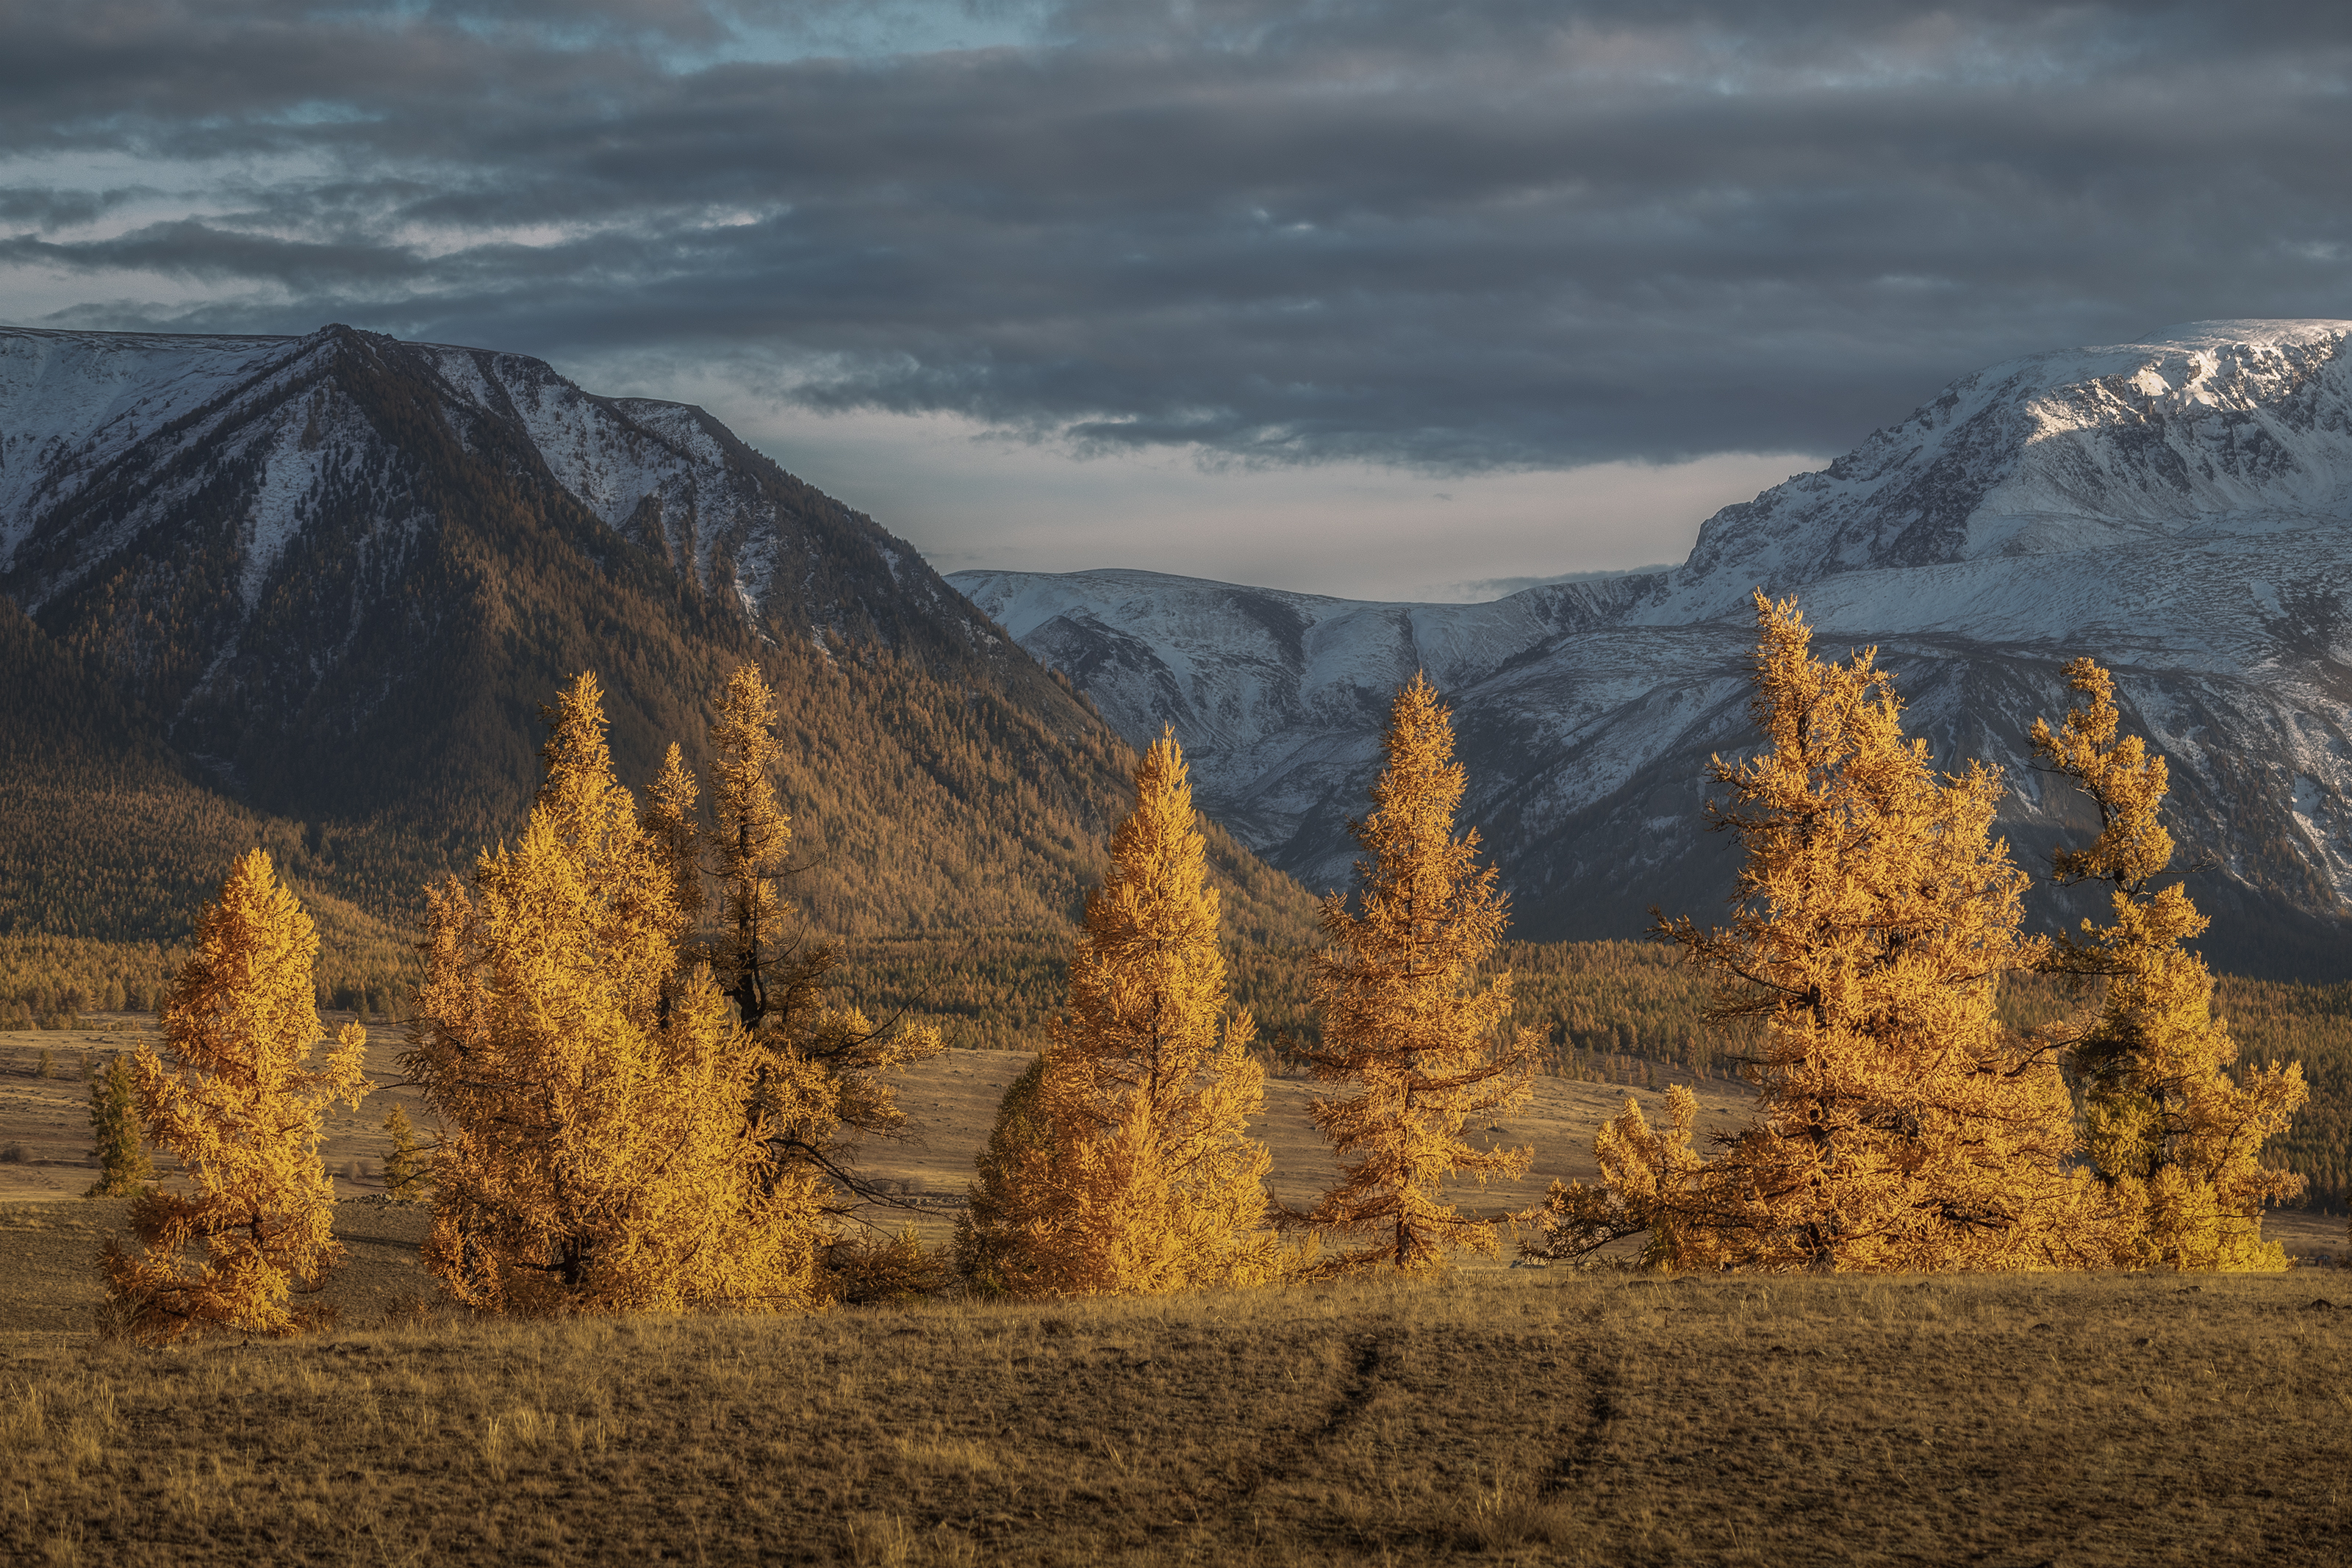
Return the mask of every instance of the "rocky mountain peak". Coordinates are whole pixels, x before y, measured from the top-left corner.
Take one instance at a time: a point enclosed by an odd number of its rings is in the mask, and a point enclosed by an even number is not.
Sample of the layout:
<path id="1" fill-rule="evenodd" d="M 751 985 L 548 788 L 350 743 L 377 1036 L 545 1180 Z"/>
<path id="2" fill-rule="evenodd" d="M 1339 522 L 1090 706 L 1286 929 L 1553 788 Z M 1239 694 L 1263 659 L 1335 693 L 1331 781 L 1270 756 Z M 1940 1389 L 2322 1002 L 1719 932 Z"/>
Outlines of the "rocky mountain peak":
<path id="1" fill-rule="evenodd" d="M 2168 329 L 2137 343 L 2039 354 L 1995 365 L 1958 380 L 1905 420 L 1878 431 L 1834 463 L 1716 514 L 1660 600 L 1672 616 L 1738 612 L 1751 586 L 1789 587 L 1846 572 L 1924 566 L 1997 556 L 2070 554 L 2232 535 L 2344 527 L 2352 512 L 2352 375 L 2344 350 L 2352 321 L 2203 321 Z"/>

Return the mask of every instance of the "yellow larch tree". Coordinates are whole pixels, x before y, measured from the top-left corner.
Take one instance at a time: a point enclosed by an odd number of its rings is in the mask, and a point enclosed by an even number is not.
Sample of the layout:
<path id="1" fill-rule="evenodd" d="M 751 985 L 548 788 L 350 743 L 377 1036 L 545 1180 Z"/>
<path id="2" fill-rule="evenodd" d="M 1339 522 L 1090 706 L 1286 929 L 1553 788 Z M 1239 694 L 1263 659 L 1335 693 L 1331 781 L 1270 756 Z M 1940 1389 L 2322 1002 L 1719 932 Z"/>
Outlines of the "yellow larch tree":
<path id="1" fill-rule="evenodd" d="M 1032 1296 L 1154 1293 L 1263 1283 L 1281 1270 L 1286 1254 L 1272 1228 L 1264 1179 L 1271 1156 L 1246 1127 L 1264 1104 L 1264 1070 L 1249 1053 L 1255 1029 L 1247 1012 L 1228 1012 L 1217 891 L 1209 884 L 1205 852 L 1180 748 L 1171 733 L 1149 747 L 1135 774 L 1138 803 L 1112 837 L 1110 873 L 1089 899 L 1071 964 L 1068 1005 L 1039 1064 L 1008 1094 L 958 1240 L 961 1259 L 981 1287 Z"/>
<path id="2" fill-rule="evenodd" d="M 103 1258 L 110 1299 L 126 1330 L 142 1339 L 164 1343 L 208 1327 L 280 1336 L 300 1332 L 314 1317 L 292 1299 L 319 1291 L 344 1254 L 332 1234 L 332 1191 L 319 1152 L 324 1113 L 337 1100 L 356 1107 L 370 1087 L 363 1074 L 364 1030 L 347 1024 L 319 1066 L 310 1064 L 324 1031 L 316 1009 L 313 971 L 319 944 L 312 923 L 276 878 L 270 858 L 257 848 L 238 860 L 197 922 L 194 953 L 178 974 L 161 1014 L 169 1061 L 146 1042 L 133 1062 L 141 1110 L 152 1141 L 178 1155 L 187 1189 L 151 1188 L 132 1208 L 132 1224 L 144 1247 L 135 1252 L 108 1239 Z M 192 1243 L 203 1244 L 192 1271 L 185 1254 Z"/>
<path id="3" fill-rule="evenodd" d="M 1719 978 L 1709 1018 L 1760 1021 L 1762 1044 L 1748 1069 L 1764 1101 L 1759 1121 L 1711 1160 L 1690 1148 L 1695 1103 L 1685 1092 L 1670 1094 L 1667 1125 L 1654 1130 L 1633 1103 L 1596 1139 L 1603 1186 L 1555 1185 L 1537 1254 L 1574 1257 L 1622 1235 L 1648 1232 L 1651 1260 L 1669 1267 L 1892 1270 L 2090 1266 L 2105 1261 L 2113 1234 L 2086 1176 L 2066 1168 L 2074 1150 L 2072 1100 L 2049 1048 L 2017 1039 L 1994 1016 L 1998 977 L 2036 962 L 2041 945 L 2020 935 L 2024 879 L 1990 830 L 2003 789 L 1998 774 L 1977 762 L 1957 777 L 1937 774 L 1923 741 L 1903 735 L 1901 702 L 1871 649 L 1842 665 L 1811 657 L 1811 633 L 1793 600 L 1777 603 L 1758 593 L 1754 713 L 1767 744 L 1751 758 L 1710 766 L 1732 800 L 1707 807 L 1713 827 L 1736 833 L 1746 852 L 1729 927 L 1702 930 L 1685 917 L 1657 927 Z"/>
<path id="4" fill-rule="evenodd" d="M 662 769 L 648 791 L 648 799 L 640 824 L 670 883 L 671 894 L 684 929 L 691 933 L 705 906 L 706 898 L 699 866 L 700 831 L 697 812 L 699 787 L 691 770 L 685 766 L 680 747 L 673 742 L 667 749 Z M 681 958 L 696 952 L 691 946 L 681 948 Z"/>
<path id="5" fill-rule="evenodd" d="M 2067 665 L 2070 685 L 2087 698 L 2055 728 L 2037 717 L 2030 737 L 2045 768 L 2072 781 L 2096 806 L 2102 831 L 2087 848 L 2057 852 L 2053 870 L 2059 883 L 2102 883 L 2109 887 L 2113 924 L 2090 923 L 2052 947 L 2046 968 L 2105 982 L 2097 1017 L 2068 1040 L 2070 1059 L 2085 1094 L 2086 1147 L 2125 1218 L 2118 1263 L 2188 1270 L 2244 1270 L 2284 1268 L 2284 1249 L 2261 1239 L 2263 1205 L 2299 1194 L 2303 1177 L 2259 1165 L 2263 1141 L 2284 1130 L 2307 1094 L 2300 1065 L 2273 1063 L 2231 1075 L 2239 1050 L 2212 1008 L 2213 980 L 2204 962 L 2183 946 L 2209 925 L 2179 882 L 2155 885 L 2171 863 L 2174 843 L 2158 819 L 2168 785 L 2167 765 L 2136 736 L 2121 735 L 2111 673 L 2086 657 Z"/>
<path id="6" fill-rule="evenodd" d="M 484 1310 L 525 1313 L 732 1308 L 766 1311 L 815 1301 L 815 1252 L 824 1239 L 817 1182 L 773 1166 L 765 1126 L 743 1113 L 762 1062 L 706 966 L 680 967 L 683 924 L 676 872 L 612 772 L 598 683 L 584 674 L 562 694 L 545 749 L 546 778 L 520 841 L 480 856 L 470 893 L 454 878 L 428 892 L 426 967 L 404 1063 L 445 1128 L 433 1157 L 435 1219 L 425 1259 L 457 1300 Z"/>
<path id="7" fill-rule="evenodd" d="M 1349 828 L 1367 856 L 1358 862 L 1359 909 L 1335 891 L 1323 900 L 1322 926 L 1334 944 L 1316 956 L 1311 991 L 1321 1019 L 1321 1046 L 1303 1053 L 1323 1082 L 1355 1084 L 1357 1092 L 1316 1101 L 1311 1114 L 1341 1159 L 1339 1182 L 1302 1218 L 1320 1235 L 1363 1239 L 1318 1265 L 1328 1272 L 1382 1267 L 1411 1272 L 1442 1268 L 1454 1249 L 1491 1253 L 1496 1245 L 1494 1224 L 1460 1211 L 1443 1193 L 1445 1178 L 1466 1174 L 1480 1185 L 1524 1173 L 1532 1151 L 1475 1146 L 1462 1135 L 1468 1120 L 1505 1113 L 1530 1099 L 1538 1043 L 1531 1030 L 1507 1029 L 1513 988 L 1507 971 L 1479 988 L 1476 972 L 1499 942 L 1507 917 L 1495 867 L 1478 868 L 1477 832 L 1453 833 L 1467 775 L 1454 757 L 1450 716 L 1424 675 L 1419 674 L 1395 698 L 1384 739 L 1386 766 L 1372 787 L 1373 811 Z"/>
<path id="8" fill-rule="evenodd" d="M 720 698 L 718 717 L 709 733 L 718 824 L 709 835 L 720 892 L 719 974 L 734 998 L 746 1029 L 757 1029 L 773 1006 L 787 998 L 770 997 L 768 964 L 782 913 L 778 883 L 791 843 L 791 825 L 776 797 L 772 770 L 781 749 L 772 733 L 776 716 L 773 695 L 753 664 L 737 666 Z"/>
<path id="9" fill-rule="evenodd" d="M 698 787 L 672 747 L 646 819 L 686 914 L 703 908 L 705 871 L 719 883 L 719 931 L 708 946 L 718 976 L 758 1054 L 745 1103 L 748 1115 L 763 1125 L 773 1176 L 873 1199 L 884 1196 L 853 1169 L 850 1155 L 859 1139 L 899 1134 L 906 1121 L 887 1074 L 900 1066 L 937 1054 L 944 1046 L 936 1028 L 877 1026 L 858 1008 L 828 1003 L 824 985 L 838 961 L 831 948 L 809 942 L 792 925 L 782 894 L 793 834 L 774 788 L 776 699 L 756 665 L 745 663 L 730 674 L 709 734 L 715 823 L 707 829 L 694 825 Z"/>
<path id="10" fill-rule="evenodd" d="M 415 1127 L 403 1106 L 394 1105 L 381 1126 L 389 1140 L 389 1146 L 381 1162 L 381 1173 L 387 1201 L 398 1204 L 414 1204 L 429 1180 L 428 1166 L 417 1140 Z"/>
<path id="11" fill-rule="evenodd" d="M 135 1195 L 153 1176 L 152 1164 L 144 1145 L 138 1105 L 137 1082 L 131 1059 L 118 1053 L 110 1056 L 90 1084 L 89 1115 L 97 1144 L 93 1153 L 100 1167 L 100 1177 L 84 1193 L 87 1197 L 111 1197 Z"/>

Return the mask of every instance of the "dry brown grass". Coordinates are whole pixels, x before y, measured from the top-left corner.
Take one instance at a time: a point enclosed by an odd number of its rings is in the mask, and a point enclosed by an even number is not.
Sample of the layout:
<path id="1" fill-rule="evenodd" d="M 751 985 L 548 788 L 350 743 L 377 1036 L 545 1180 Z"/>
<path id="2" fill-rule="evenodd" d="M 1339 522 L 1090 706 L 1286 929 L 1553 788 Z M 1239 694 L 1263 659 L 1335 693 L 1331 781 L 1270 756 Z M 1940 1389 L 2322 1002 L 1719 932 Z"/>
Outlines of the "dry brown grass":
<path id="1" fill-rule="evenodd" d="M 767 1322 L 669 1318 L 510 1325 L 414 1312 L 388 1237 L 345 1286 L 343 1327 L 319 1341 L 142 1351 L 61 1329 L 0 1335 L 0 1559 L 37 1563 L 1404 1563 L 1459 1559 L 1606 1564 L 1877 1563 L 2110 1563 L 2338 1561 L 2352 1528 L 2352 1291 L 2334 1270 L 2239 1280 L 2107 1276 L 1665 1281 L 1611 1272 L 1495 1270 L 1417 1288 L 1380 1283 L 1195 1298 L 1027 1307 L 953 1303 Z M 22 1325 L 42 1294 L 16 1263 L 93 1246 L 100 1205 L 8 1217 L 6 1321 Z"/>
<path id="2" fill-rule="evenodd" d="M 316 1341 L 141 1351 L 93 1338 L 97 1243 L 124 1205 L 70 1201 L 0 1209 L 0 1563 L 841 1563 L 871 1564 L 1548 1562 L 1603 1564 L 2332 1563 L 2352 1525 L 2352 1273 L 2310 1268 L 2271 1278 L 2045 1277 L 1664 1281 L 1610 1271 L 1468 1270 L 1433 1288 L 1363 1285 L 1042 1308 L 949 1303 L 771 1322 L 665 1319 L 530 1325 L 472 1322 L 433 1309 L 415 1255 L 423 1212 L 346 1201 L 337 1221 L 352 1261 L 331 1292 L 341 1326 Z M 904 1093 L 919 1137 L 869 1150 L 868 1166 L 938 1200 L 959 1189 L 1016 1057 L 953 1051 Z M 1538 1145 L 1542 1173 L 1589 1174 L 1589 1131 L 1623 1092 L 1548 1080 L 1545 1098 L 1506 1131 Z M 1277 1085 L 1265 1126 L 1281 1181 L 1311 1190 L 1328 1157 L 1304 1120 L 1304 1085 Z M 27 1133 L 79 1113 L 79 1094 L 35 1113 L 54 1086 L 12 1061 Z M 2340 1249 L 2342 1219 L 2312 1217 L 2313 1240 Z M 936 1242 L 950 1216 L 935 1206 L 918 1227 Z"/>
<path id="3" fill-rule="evenodd" d="M 908 1138 L 870 1142 L 858 1155 L 862 1171 L 904 1189 L 922 1205 L 915 1211 L 870 1207 L 866 1214 L 887 1229 L 909 1222 L 927 1244 L 943 1244 L 1006 1085 L 1028 1064 L 1025 1053 L 952 1050 L 901 1071 L 898 1096 L 910 1119 Z M 0 1032 L 0 1155 L 14 1145 L 26 1155 L 22 1163 L 0 1158 L 0 1205 L 76 1197 L 97 1178 L 79 1062 L 134 1046 L 153 1019 L 125 1015 L 92 1020 L 86 1030 Z M 1654 1120 L 1662 1113 L 1664 1093 L 1545 1076 L 1537 1080 L 1533 1102 L 1489 1135 L 1497 1143 L 1532 1146 L 1535 1160 L 1524 1179 L 1481 1191 L 1465 1184 L 1457 1200 L 1491 1214 L 1537 1204 L 1554 1177 L 1594 1181 L 1592 1134 L 1633 1095 Z M 1267 1084 L 1266 1113 L 1251 1130 L 1268 1143 L 1274 1162 L 1269 1183 L 1276 1196 L 1291 1204 L 1308 1204 L 1332 1179 L 1335 1165 L 1307 1109 L 1317 1084 L 1276 1080 Z M 431 1120 L 413 1089 L 385 1088 L 370 1096 L 356 1113 L 339 1104 L 329 1114 L 324 1154 L 341 1199 L 382 1196 L 381 1160 L 388 1145 L 382 1121 L 396 1103 L 429 1134 Z M 2269 1216 L 2265 1234 L 2284 1241 L 2291 1257 L 2335 1257 L 2347 1250 L 2343 1214 L 2292 1209 Z M 1752 1090 L 1720 1080 L 1695 1084 L 1684 1074 L 1699 1097 L 1701 1135 L 1743 1125 L 1755 1103 Z M 372 1025 L 369 1070 L 381 1083 L 397 1082 L 402 1040 L 398 1026 Z M 50 1050 L 55 1077 L 34 1077 L 39 1051 Z"/>

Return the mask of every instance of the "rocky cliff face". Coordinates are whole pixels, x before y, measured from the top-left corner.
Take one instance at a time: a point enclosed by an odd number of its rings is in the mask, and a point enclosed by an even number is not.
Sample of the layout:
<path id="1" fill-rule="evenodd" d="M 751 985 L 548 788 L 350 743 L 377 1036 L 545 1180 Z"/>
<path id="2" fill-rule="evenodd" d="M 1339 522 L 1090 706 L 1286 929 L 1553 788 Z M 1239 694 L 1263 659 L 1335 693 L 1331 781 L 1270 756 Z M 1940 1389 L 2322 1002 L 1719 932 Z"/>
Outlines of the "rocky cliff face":
<path id="1" fill-rule="evenodd" d="M 1448 691 L 1472 779 L 1470 808 L 1512 887 L 1527 936 L 1622 935 L 1640 926 L 1651 904 L 1704 914 L 1729 889 L 1730 846 L 1699 831 L 1706 756 L 1751 744 L 1744 670 L 1751 592 L 1799 595 L 1829 652 L 1875 643 L 1939 758 L 1981 757 L 2007 767 L 2015 791 L 2006 821 L 2024 862 L 2037 866 L 2081 810 L 2025 766 L 2031 719 L 2064 710 L 2063 663 L 2087 652 L 2116 667 L 2129 718 L 2171 759 L 2176 833 L 2210 865 L 2196 890 L 2218 915 L 2215 956 L 2250 972 L 2343 976 L 2352 961 L 2352 322 L 2205 322 L 2131 345 L 2040 356 L 1977 372 L 1832 465 L 1717 514 L 1675 571 L 1538 589 L 1487 605 L 1368 605 L 1137 573 L 959 573 L 950 580 L 1041 658 L 1067 673 L 1131 738 L 1171 722 L 1185 740 L 1205 800 L 1251 844 L 1316 887 L 1344 883 L 1350 855 L 1343 819 L 1362 810 L 1388 693 L 1421 667 Z M 2045 897 L 2042 919 L 2075 913 Z"/>

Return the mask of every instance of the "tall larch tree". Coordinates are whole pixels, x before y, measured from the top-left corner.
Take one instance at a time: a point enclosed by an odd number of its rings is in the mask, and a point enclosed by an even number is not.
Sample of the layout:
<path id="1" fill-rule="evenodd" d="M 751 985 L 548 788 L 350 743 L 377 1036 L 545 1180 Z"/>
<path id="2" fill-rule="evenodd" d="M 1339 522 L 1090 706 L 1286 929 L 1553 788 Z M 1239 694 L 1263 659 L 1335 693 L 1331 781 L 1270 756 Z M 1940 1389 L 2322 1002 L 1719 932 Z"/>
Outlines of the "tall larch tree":
<path id="1" fill-rule="evenodd" d="M 747 1029 L 757 1029 L 773 1007 L 782 1007 L 789 998 L 770 996 L 772 948 L 777 946 L 782 909 L 778 885 L 792 841 L 791 824 L 777 800 L 772 769 L 782 751 L 773 735 L 775 699 L 755 666 L 746 663 L 734 670 L 720 698 L 718 717 L 709 733 L 717 826 L 709 835 L 720 892 L 720 972 Z"/>
<path id="2" fill-rule="evenodd" d="M 2037 961 L 2040 945 L 2020 936 L 2023 878 L 1990 830 L 2003 788 L 1997 773 L 1977 763 L 1957 777 L 1937 774 L 1922 740 L 1906 737 L 1894 683 L 1866 649 L 1843 666 L 1811 657 L 1810 630 L 1792 600 L 1775 603 L 1758 593 L 1754 714 L 1766 745 L 1743 761 L 1713 760 L 1710 774 L 1731 796 L 1706 808 L 1713 827 L 1734 833 L 1746 852 L 1729 926 L 1703 930 L 1685 917 L 1657 928 L 1718 978 L 1709 1018 L 1760 1021 L 1762 1044 L 1748 1068 L 1764 1101 L 1759 1122 L 1712 1160 L 1690 1149 L 1693 1103 L 1672 1095 L 1667 1127 L 1653 1130 L 1633 1103 L 1596 1141 L 1605 1183 L 1599 1190 L 1557 1184 L 1547 1207 L 1541 1254 L 1576 1256 L 1622 1235 L 1648 1231 L 1653 1260 L 1673 1267 L 1891 1270 L 2095 1265 L 2113 1239 L 2085 1177 L 2066 1168 L 2074 1149 L 2072 1101 L 2051 1051 L 2011 1035 L 1994 1016 L 1997 978 Z"/>
<path id="3" fill-rule="evenodd" d="M 1499 942 L 1507 917 L 1495 867 L 1479 868 L 1476 831 L 1453 832 L 1467 775 L 1454 757 L 1450 715 L 1423 674 L 1397 695 L 1384 738 L 1386 766 L 1372 787 L 1373 811 L 1349 827 L 1366 856 L 1357 862 L 1358 909 L 1335 891 L 1322 902 L 1322 926 L 1333 944 L 1316 956 L 1311 992 L 1321 1019 L 1321 1047 L 1305 1053 L 1322 1082 L 1356 1085 L 1355 1092 L 1316 1101 L 1311 1114 L 1341 1159 L 1339 1182 L 1303 1218 L 1320 1236 L 1358 1239 L 1319 1265 L 1330 1272 L 1381 1267 L 1414 1273 L 1442 1267 L 1455 1249 L 1491 1253 L 1497 1243 L 1493 1223 L 1463 1213 L 1443 1194 L 1445 1178 L 1466 1175 L 1480 1185 L 1524 1173 L 1532 1151 L 1475 1146 L 1462 1135 L 1468 1121 L 1506 1113 L 1530 1099 L 1538 1041 L 1530 1030 L 1507 1029 L 1512 983 L 1507 971 L 1479 987 L 1476 974 Z"/>
<path id="4" fill-rule="evenodd" d="M 456 1299 L 479 1309 L 522 1313 L 701 1309 L 772 1310 L 815 1300 L 815 1251 L 824 1238 L 814 1182 L 772 1167 L 765 1129 L 742 1113 L 761 1062 L 706 966 L 680 967 L 683 925 L 676 873 L 611 769 L 599 685 L 584 674 L 562 694 L 542 755 L 546 777 L 520 841 L 480 856 L 470 893 L 454 878 L 428 892 L 426 967 L 404 1063 L 446 1129 L 432 1159 L 435 1219 L 425 1259 Z"/>
<path id="5" fill-rule="evenodd" d="M 673 742 L 667 750 L 664 765 L 649 791 L 641 826 L 670 883 L 670 891 L 684 931 L 692 933 L 705 907 L 706 898 L 699 865 L 698 783 L 684 762 L 680 747 Z M 690 945 L 681 949 L 681 958 L 711 956 L 708 952 Z"/>
<path id="6" fill-rule="evenodd" d="M 1034 1076 L 1014 1086 L 990 1145 L 958 1249 L 981 1285 L 1030 1297 L 1149 1293 L 1261 1283 L 1276 1276 L 1285 1262 L 1263 1182 L 1271 1156 L 1246 1127 L 1264 1104 L 1264 1070 L 1249 1053 L 1255 1028 L 1247 1012 L 1229 1012 L 1217 892 L 1209 883 L 1206 855 L 1180 748 L 1171 734 L 1148 748 L 1136 771 L 1137 804 L 1111 839 L 1111 871 L 1089 901 L 1072 958 L 1067 1008 Z"/>
<path id="7" fill-rule="evenodd" d="M 160 1019 L 169 1059 L 142 1043 L 134 1063 L 141 1109 L 152 1140 L 178 1155 L 188 1190 L 151 1189 L 135 1204 L 131 1220 L 143 1247 L 134 1252 L 108 1239 L 103 1260 L 111 1301 L 129 1332 L 142 1339 L 165 1343 L 208 1327 L 273 1335 L 299 1333 L 312 1318 L 293 1299 L 318 1291 L 344 1254 L 332 1234 L 332 1186 L 319 1153 L 324 1113 L 337 1100 L 356 1107 L 370 1087 L 362 1072 L 365 1030 L 347 1024 L 319 1066 L 310 1064 L 324 1030 L 316 1009 L 313 970 L 319 943 L 312 923 L 276 878 L 270 858 L 257 848 L 238 860 L 196 925 L 194 950 L 172 986 Z"/>
<path id="8" fill-rule="evenodd" d="M 708 739 L 712 758 L 712 826 L 694 824 L 698 787 L 672 747 L 646 819 L 684 911 L 702 909 L 706 874 L 719 884 L 719 922 L 715 938 L 691 951 L 708 953 L 758 1056 L 745 1100 L 746 1114 L 763 1126 L 772 1175 L 839 1195 L 883 1196 L 855 1170 L 851 1155 L 861 1139 L 898 1134 L 906 1124 L 887 1075 L 894 1068 L 937 1054 L 944 1046 L 936 1028 L 877 1026 L 857 1008 L 829 1003 L 824 987 L 838 960 L 831 947 L 809 940 L 789 912 L 782 892 L 793 835 L 775 789 L 777 700 L 754 664 L 736 666 L 722 690 Z"/>
<path id="9" fill-rule="evenodd" d="M 2057 851 L 2053 869 L 2058 883 L 2106 883 L 2114 921 L 2062 938 L 2049 952 L 2046 968 L 2105 983 L 2097 1017 L 2069 1041 L 2070 1059 L 2085 1093 L 2085 1145 L 2125 1218 L 2118 1263 L 2188 1270 L 2248 1270 L 2285 1267 L 2283 1247 L 2261 1240 L 2262 1207 L 2301 1192 L 2302 1176 L 2259 1164 L 2264 1140 L 2284 1130 L 2307 1094 L 2299 1062 L 2231 1072 L 2239 1049 L 2212 1007 L 2213 981 L 2203 961 L 2183 946 L 2209 926 L 2179 881 L 2158 886 L 2172 860 L 2174 843 L 2158 819 L 2168 785 L 2167 765 L 2136 736 L 2121 735 L 2111 673 L 2085 657 L 2066 667 L 2071 687 L 2089 699 L 2055 727 L 2037 717 L 2030 737 L 2044 767 L 2073 782 L 2097 810 L 2102 831 L 2087 848 Z"/>

